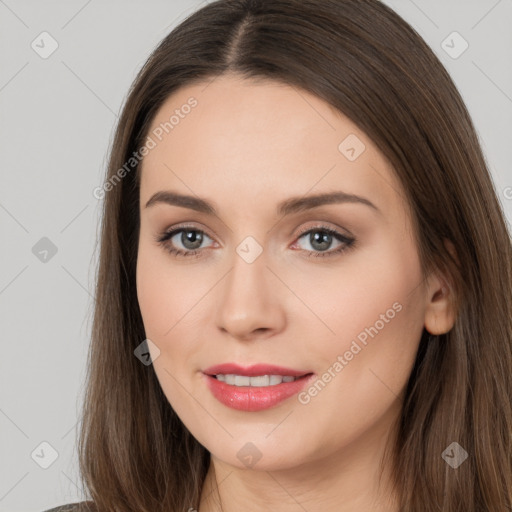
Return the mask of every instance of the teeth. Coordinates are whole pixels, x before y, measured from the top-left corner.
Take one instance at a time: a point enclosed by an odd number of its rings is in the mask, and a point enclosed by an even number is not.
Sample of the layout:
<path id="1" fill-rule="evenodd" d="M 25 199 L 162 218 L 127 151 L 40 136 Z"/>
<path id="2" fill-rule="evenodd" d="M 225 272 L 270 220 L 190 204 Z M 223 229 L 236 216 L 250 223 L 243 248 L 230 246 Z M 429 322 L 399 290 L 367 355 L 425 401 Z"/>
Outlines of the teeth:
<path id="1" fill-rule="evenodd" d="M 292 376 L 268 375 L 256 376 L 252 377 L 230 374 L 225 375 L 219 374 L 215 376 L 219 381 L 224 382 L 229 385 L 241 386 L 264 387 L 281 384 L 283 382 L 293 382 L 297 378 Z"/>
<path id="2" fill-rule="evenodd" d="M 276 385 L 282 383 L 284 377 L 275 375 L 271 375 L 270 378 L 270 385 Z"/>

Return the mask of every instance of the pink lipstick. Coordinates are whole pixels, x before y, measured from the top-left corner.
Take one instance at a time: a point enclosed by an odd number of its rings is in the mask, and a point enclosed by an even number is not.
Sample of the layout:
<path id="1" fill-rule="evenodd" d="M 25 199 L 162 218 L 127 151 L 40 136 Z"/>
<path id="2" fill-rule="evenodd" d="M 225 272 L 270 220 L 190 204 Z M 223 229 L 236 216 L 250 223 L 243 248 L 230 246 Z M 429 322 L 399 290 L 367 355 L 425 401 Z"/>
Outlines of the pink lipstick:
<path id="1" fill-rule="evenodd" d="M 234 363 L 211 366 L 203 371 L 208 387 L 216 399 L 223 404 L 233 409 L 254 412 L 270 408 L 298 393 L 312 380 L 314 374 L 307 370 L 296 370 L 268 364 L 259 364 L 243 367 Z"/>

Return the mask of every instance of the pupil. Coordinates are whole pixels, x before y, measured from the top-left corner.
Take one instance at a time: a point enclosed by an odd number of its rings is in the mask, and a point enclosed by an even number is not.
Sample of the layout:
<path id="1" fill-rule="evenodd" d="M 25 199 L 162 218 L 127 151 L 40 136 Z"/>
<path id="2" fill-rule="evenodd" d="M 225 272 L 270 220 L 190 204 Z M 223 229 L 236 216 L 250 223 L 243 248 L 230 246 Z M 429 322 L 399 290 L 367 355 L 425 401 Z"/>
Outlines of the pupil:
<path id="1" fill-rule="evenodd" d="M 313 247 L 318 250 L 325 250 L 329 247 L 331 240 L 332 236 L 328 233 L 324 232 L 316 232 L 311 235 L 312 240 L 310 236 L 310 242 Z M 320 246 L 314 247 L 317 242 Z"/>
<path id="2" fill-rule="evenodd" d="M 196 231 L 188 231 L 184 230 L 182 234 L 182 240 L 183 245 L 189 249 L 193 250 L 199 248 L 202 242 L 202 234 Z M 192 243 L 192 247 L 188 246 L 187 243 Z"/>

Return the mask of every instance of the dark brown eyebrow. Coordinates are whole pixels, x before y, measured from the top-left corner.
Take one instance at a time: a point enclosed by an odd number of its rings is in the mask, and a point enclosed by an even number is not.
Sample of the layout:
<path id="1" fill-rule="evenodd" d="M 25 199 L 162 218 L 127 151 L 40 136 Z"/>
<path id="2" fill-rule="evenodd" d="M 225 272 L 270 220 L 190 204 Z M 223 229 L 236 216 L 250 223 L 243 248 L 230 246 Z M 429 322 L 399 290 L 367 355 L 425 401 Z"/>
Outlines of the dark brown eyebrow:
<path id="1" fill-rule="evenodd" d="M 300 197 L 294 197 L 286 200 L 278 204 L 277 211 L 278 215 L 284 216 L 300 212 L 327 204 L 356 203 L 366 205 L 380 213 L 380 210 L 370 200 L 356 195 L 338 191 L 339 192 L 324 193 Z M 156 204 L 161 203 L 177 206 L 194 210 L 204 214 L 218 216 L 218 213 L 212 204 L 205 200 L 200 198 L 188 195 L 184 195 L 171 191 L 159 191 L 152 196 L 146 204 L 146 208 L 150 207 Z"/>

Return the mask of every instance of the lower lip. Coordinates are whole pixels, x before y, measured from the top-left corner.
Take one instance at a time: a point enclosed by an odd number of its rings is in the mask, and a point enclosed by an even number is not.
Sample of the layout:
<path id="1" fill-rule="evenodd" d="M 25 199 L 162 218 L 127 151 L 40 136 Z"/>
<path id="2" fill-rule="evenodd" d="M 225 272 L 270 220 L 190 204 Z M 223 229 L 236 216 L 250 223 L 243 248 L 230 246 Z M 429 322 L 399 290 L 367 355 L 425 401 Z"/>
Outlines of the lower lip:
<path id="1" fill-rule="evenodd" d="M 314 374 L 310 374 L 294 381 L 265 387 L 241 386 L 236 386 L 227 384 L 218 380 L 214 377 L 204 374 L 207 380 L 207 384 L 210 390 L 216 399 L 223 404 L 233 409 L 252 412 L 268 409 L 300 392 L 314 376 Z"/>

